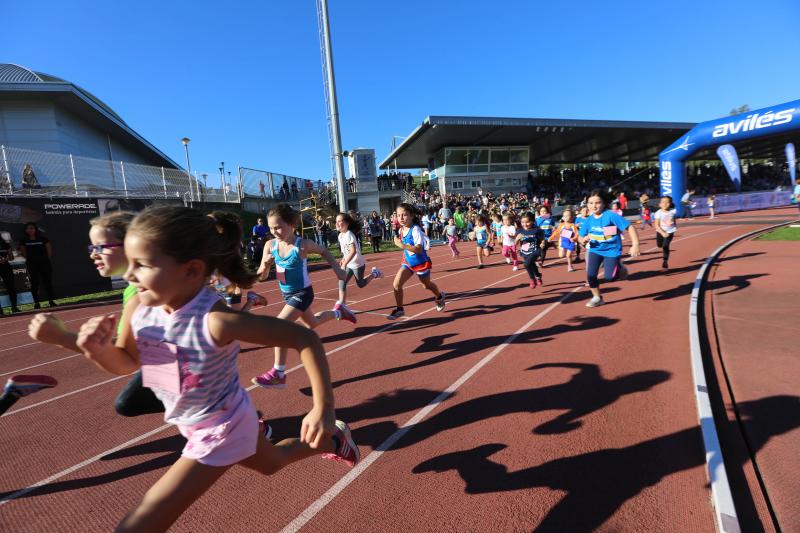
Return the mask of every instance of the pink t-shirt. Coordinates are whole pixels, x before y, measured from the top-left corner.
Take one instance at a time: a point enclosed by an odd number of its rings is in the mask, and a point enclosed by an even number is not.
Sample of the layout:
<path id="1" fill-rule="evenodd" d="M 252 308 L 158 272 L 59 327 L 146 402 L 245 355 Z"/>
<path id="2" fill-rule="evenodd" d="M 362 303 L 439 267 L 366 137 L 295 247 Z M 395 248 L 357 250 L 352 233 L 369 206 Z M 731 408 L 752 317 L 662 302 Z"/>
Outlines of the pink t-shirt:
<path id="1" fill-rule="evenodd" d="M 675 208 L 667 211 L 659 210 L 655 213 L 655 219 L 658 220 L 661 228 L 663 230 L 667 233 L 674 233 L 676 230 L 675 216 L 676 212 Z"/>

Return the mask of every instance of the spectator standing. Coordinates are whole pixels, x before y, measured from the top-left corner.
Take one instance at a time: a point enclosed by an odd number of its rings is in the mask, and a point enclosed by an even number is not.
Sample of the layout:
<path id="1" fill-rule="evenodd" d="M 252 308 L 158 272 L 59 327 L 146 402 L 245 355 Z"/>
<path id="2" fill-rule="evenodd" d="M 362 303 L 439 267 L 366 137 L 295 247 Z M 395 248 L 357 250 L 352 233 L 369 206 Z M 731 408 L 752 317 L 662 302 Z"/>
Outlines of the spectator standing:
<path id="1" fill-rule="evenodd" d="M 265 189 L 265 185 L 262 180 L 259 180 L 259 193 L 261 198 L 266 198 Z"/>
<path id="2" fill-rule="evenodd" d="M 628 202 L 628 200 L 624 192 L 625 191 L 621 191 L 618 197 L 618 201 L 620 205 L 620 210 L 621 208 L 624 212 L 627 208 Z"/>
<path id="3" fill-rule="evenodd" d="M 17 294 L 14 282 L 13 271 L 10 262 L 13 258 L 13 256 L 10 243 L 6 242 L 4 239 L 0 238 L 0 278 L 3 282 L 10 300 L 11 306 L 11 312 L 14 313 L 20 312 L 17 306 Z M 0 316 L 4 314 L 0 305 Z"/>
<path id="4" fill-rule="evenodd" d="M 692 204 L 691 197 L 695 192 L 695 190 L 690 188 L 686 192 L 681 198 L 681 203 L 685 211 L 684 216 L 687 218 L 693 218 L 692 209 Z"/>
<path id="5" fill-rule="evenodd" d="M 369 233 L 374 254 L 375 253 L 379 253 L 380 249 L 381 239 L 384 232 L 384 225 L 382 220 L 377 212 L 373 211 L 369 220 Z"/>
<path id="6" fill-rule="evenodd" d="M 48 238 L 43 235 L 35 223 L 30 222 L 25 225 L 23 237 L 20 242 L 20 250 L 26 261 L 26 266 L 30 280 L 32 296 L 34 300 L 34 309 L 40 309 L 39 284 L 43 283 L 51 306 L 55 306 L 52 282 L 52 247 Z"/>
<path id="7" fill-rule="evenodd" d="M 291 192 L 293 200 L 298 198 L 298 189 L 296 181 L 291 184 Z"/>
<path id="8" fill-rule="evenodd" d="M 38 181 L 32 168 L 31 164 L 26 164 L 23 169 L 22 178 L 22 189 L 40 189 L 42 188 Z"/>
<path id="9" fill-rule="evenodd" d="M 268 233 L 269 235 L 268 228 L 264 224 L 264 220 L 262 217 L 258 217 L 256 225 L 253 226 L 251 234 L 253 236 L 255 236 L 264 241 L 266 240 Z"/>

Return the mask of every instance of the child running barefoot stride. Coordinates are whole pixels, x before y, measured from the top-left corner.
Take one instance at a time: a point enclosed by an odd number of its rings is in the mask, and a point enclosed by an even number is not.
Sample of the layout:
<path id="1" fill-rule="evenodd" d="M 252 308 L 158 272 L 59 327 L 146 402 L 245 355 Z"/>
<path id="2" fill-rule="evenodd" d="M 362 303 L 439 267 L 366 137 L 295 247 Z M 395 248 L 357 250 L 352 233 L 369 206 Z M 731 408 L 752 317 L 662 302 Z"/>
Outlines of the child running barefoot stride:
<path id="1" fill-rule="evenodd" d="M 595 190 L 590 195 L 588 201 L 588 207 L 591 214 L 579 229 L 582 242 L 587 244 L 588 250 L 586 256 L 587 281 L 593 296 L 586 306 L 591 307 L 596 307 L 604 304 L 599 288 L 598 274 L 601 263 L 604 267 L 605 281 L 626 280 L 628 273 L 626 268 L 621 264 L 622 244 L 620 232 L 627 229 L 631 240 L 630 256 L 635 257 L 639 255 L 639 242 L 636 230 L 625 218 L 618 214 L 604 210 L 604 202 L 601 191 Z"/>
<path id="2" fill-rule="evenodd" d="M 474 233 L 476 245 L 476 252 L 478 263 L 477 268 L 479 269 L 483 268 L 483 257 L 489 255 L 489 251 L 488 249 L 490 238 L 490 231 L 488 225 L 488 219 L 483 215 L 478 215 L 475 222 Z"/>
<path id="3" fill-rule="evenodd" d="M 669 268 L 668 264 L 670 253 L 670 246 L 677 228 L 676 225 L 676 211 L 671 196 L 664 196 L 660 198 L 659 209 L 655 214 L 656 243 L 658 247 L 662 249 L 662 257 L 663 255 L 662 268 L 665 270 Z"/>
<path id="4" fill-rule="evenodd" d="M 502 246 L 502 255 L 505 257 L 508 264 L 512 264 L 512 271 L 518 271 L 518 262 L 516 250 L 515 239 L 517 229 L 514 220 L 514 216 L 508 213 L 503 216 L 503 224 L 501 228 Z"/>
<path id="5" fill-rule="evenodd" d="M 544 235 L 541 229 L 535 227 L 535 216 L 530 212 L 526 212 L 521 219 L 521 228 L 517 233 L 515 239 L 516 246 L 522 259 L 530 280 L 529 284 L 531 288 L 535 288 L 542 283 L 542 278 L 536 264 L 540 249 L 540 245 L 544 240 Z"/>
<path id="6" fill-rule="evenodd" d="M 134 217 L 132 213 L 117 211 L 90 220 L 89 238 L 91 243 L 88 247 L 89 259 L 93 261 L 99 275 L 103 277 L 121 276 L 127 271 L 128 263 L 124 249 L 124 240 L 130 224 Z M 164 407 L 149 388 L 143 387 L 141 372 L 136 372 L 120 392 L 115 400 L 115 410 L 121 416 L 132 417 L 148 414 L 164 412 Z M 59 318 L 49 312 L 35 315 L 29 325 L 29 337 L 44 343 L 58 345 L 66 349 L 77 352 L 81 351 L 77 344 L 78 333 L 69 330 Z M 122 305 L 123 311 L 133 301 L 137 299 L 137 291 L 135 286 L 129 284 L 123 292 Z M 118 337 L 122 331 L 121 321 L 116 332 Z"/>
<path id="7" fill-rule="evenodd" d="M 207 285 L 208 278 L 215 270 L 244 288 L 251 286 L 254 278 L 244 267 L 239 252 L 241 229 L 236 215 L 221 213 L 208 216 L 189 208 L 166 206 L 147 209 L 136 217 L 125 240 L 125 252 L 130 262 L 125 278 L 137 288 L 138 300 L 124 308 L 122 334 L 112 343 L 116 322 L 114 315 L 94 317 L 81 327 L 77 342 L 85 356 L 110 373 L 124 375 L 141 369 L 144 385 L 151 388 L 166 407 L 165 421 L 174 425 L 187 440 L 180 457 L 147 492 L 139 504 L 120 523 L 116 531 L 164 532 L 235 463 L 269 476 L 293 462 L 322 453 L 353 466 L 361 458 L 346 423 L 335 420 L 333 396 L 324 348 L 314 331 L 276 318 L 238 312 L 227 307 Z M 312 409 L 302 421 L 299 438 L 285 439 L 274 446 L 266 439 L 248 394 L 240 385 L 237 364 L 240 341 L 298 349 L 312 387 Z"/>
<path id="8" fill-rule="evenodd" d="M 399 237 L 395 237 L 394 242 L 396 246 L 403 249 L 403 257 L 401 266 L 394 279 L 393 288 L 397 306 L 387 318 L 393 320 L 404 316 L 403 299 L 403 285 L 415 274 L 419 277 L 420 283 L 433 293 L 435 297 L 437 311 L 444 311 L 446 303 L 446 294 L 440 291 L 430 278 L 432 263 L 426 252 L 427 242 L 418 222 L 418 216 L 414 207 L 406 203 L 400 203 L 396 210 L 397 218 L 400 224 Z"/>
<path id="9" fill-rule="evenodd" d="M 548 240 L 558 242 L 559 254 L 559 258 L 564 258 L 566 255 L 567 263 L 567 271 L 572 272 L 575 270 L 572 265 L 572 255 L 576 248 L 576 243 L 578 236 L 578 229 L 573 220 L 573 213 L 571 209 L 565 209 L 562 215 L 562 220 L 552 235 Z"/>
<path id="10" fill-rule="evenodd" d="M 286 204 L 279 204 L 268 213 L 268 226 L 274 238 L 265 245 L 263 259 L 257 273 L 261 280 L 265 280 L 268 276 L 271 264 L 275 263 L 278 282 L 285 304 L 278 317 L 291 322 L 300 321 L 304 326 L 313 329 L 331 320 L 347 320 L 355 324 L 357 318 L 344 304 L 335 309 L 314 314 L 311 308 L 314 298 L 314 294 L 307 267 L 307 256 L 311 253 L 319 254 L 330 264 L 339 279 L 345 281 L 346 275 L 328 249 L 297 235 L 295 229 L 299 221 L 299 214 Z M 251 382 L 264 388 L 282 389 L 286 387 L 286 378 L 285 373 L 288 351 L 284 346 L 276 345 L 274 367 L 267 372 L 253 378 Z"/>
<path id="11" fill-rule="evenodd" d="M 377 267 L 373 267 L 369 276 L 364 276 L 366 263 L 354 233 L 361 232 L 360 224 L 356 223 L 348 213 L 339 213 L 336 218 L 336 228 L 339 233 L 338 240 L 342 256 L 340 266 L 346 273 L 346 279 L 339 281 L 339 298 L 333 309 L 337 310 L 346 305 L 346 289 L 349 279 L 355 277 L 358 288 L 364 288 L 374 279 L 379 279 L 384 276 Z"/>

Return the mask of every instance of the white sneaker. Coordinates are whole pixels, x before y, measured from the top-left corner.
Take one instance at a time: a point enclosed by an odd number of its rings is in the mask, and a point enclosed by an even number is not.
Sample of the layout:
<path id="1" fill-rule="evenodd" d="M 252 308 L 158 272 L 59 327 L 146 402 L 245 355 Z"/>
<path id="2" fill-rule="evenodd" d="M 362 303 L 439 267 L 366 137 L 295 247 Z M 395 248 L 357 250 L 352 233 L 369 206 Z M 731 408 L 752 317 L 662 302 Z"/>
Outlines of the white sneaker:
<path id="1" fill-rule="evenodd" d="M 513 261 L 509 258 L 506 258 L 505 260 L 507 264 L 511 264 L 512 262 Z"/>
<path id="2" fill-rule="evenodd" d="M 600 297 L 592 297 L 588 303 L 587 301 L 586 307 L 592 308 L 600 306 L 605 304 L 604 300 Z"/>
<path id="3" fill-rule="evenodd" d="M 513 271 L 515 272 L 519 270 L 519 267 L 517 266 L 513 266 L 512 271 Z"/>
<path id="4" fill-rule="evenodd" d="M 371 272 L 374 279 L 379 279 L 383 277 L 383 273 L 376 267 L 372 267 Z"/>
<path id="5" fill-rule="evenodd" d="M 446 304 L 445 293 L 442 291 L 440 291 L 440 297 L 435 300 L 436 305 L 436 309 L 439 313 L 440 312 L 444 311 Z"/>

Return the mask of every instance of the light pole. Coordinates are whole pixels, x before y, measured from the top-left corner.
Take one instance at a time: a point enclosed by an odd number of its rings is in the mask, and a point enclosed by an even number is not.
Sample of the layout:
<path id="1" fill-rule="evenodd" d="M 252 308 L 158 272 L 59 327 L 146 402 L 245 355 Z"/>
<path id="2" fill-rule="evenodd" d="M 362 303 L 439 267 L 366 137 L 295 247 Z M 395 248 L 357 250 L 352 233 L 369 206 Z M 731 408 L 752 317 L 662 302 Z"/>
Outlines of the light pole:
<path id="1" fill-rule="evenodd" d="M 318 0 L 323 43 L 321 43 L 325 51 L 324 59 L 326 79 L 325 81 L 328 92 L 328 110 L 331 126 L 332 146 L 335 165 L 335 176 L 337 188 L 337 197 L 340 211 L 346 212 L 348 208 L 344 180 L 343 156 L 341 146 L 341 136 L 339 128 L 339 116 L 336 92 L 332 50 L 328 14 L 327 0 Z"/>
<path id="2" fill-rule="evenodd" d="M 218 169 L 220 173 L 220 177 L 221 191 L 225 192 L 224 191 L 224 161 L 219 164 L 221 165 Z"/>
<path id="3" fill-rule="evenodd" d="M 184 145 L 187 164 L 187 174 L 189 179 L 190 197 L 193 202 L 194 200 L 194 190 L 192 187 L 192 181 L 193 179 L 191 173 L 190 161 L 189 156 L 188 147 L 190 140 L 187 136 L 181 139 L 182 144 Z M 198 202 L 199 200 L 199 188 L 198 190 Z"/>

